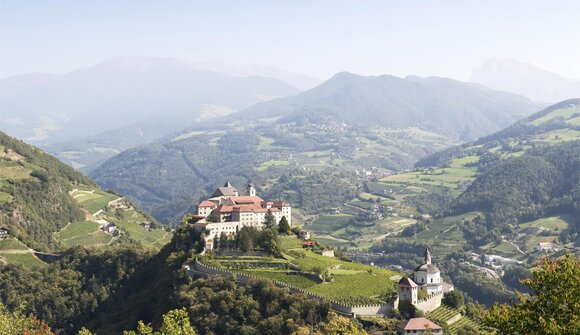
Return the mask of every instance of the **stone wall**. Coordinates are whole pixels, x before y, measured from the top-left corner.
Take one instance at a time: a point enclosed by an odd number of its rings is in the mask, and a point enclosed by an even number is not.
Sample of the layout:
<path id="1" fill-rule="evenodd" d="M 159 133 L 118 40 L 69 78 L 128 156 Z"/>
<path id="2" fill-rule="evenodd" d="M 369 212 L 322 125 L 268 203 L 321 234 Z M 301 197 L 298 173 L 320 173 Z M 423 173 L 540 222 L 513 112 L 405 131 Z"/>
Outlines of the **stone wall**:
<path id="1" fill-rule="evenodd" d="M 304 290 L 290 285 L 286 283 L 270 279 L 276 286 L 288 288 L 290 292 L 303 294 L 312 299 L 320 301 L 327 301 L 335 312 L 343 315 L 352 316 L 367 316 L 388 315 L 393 308 L 398 308 L 398 297 L 394 302 L 381 305 L 362 305 L 350 306 Z M 191 265 L 186 265 L 185 271 L 191 276 L 219 276 L 234 277 L 236 281 L 241 284 L 248 284 L 253 279 L 264 279 L 262 278 L 248 274 L 238 273 L 214 267 L 200 262 L 197 260 Z"/>
<path id="2" fill-rule="evenodd" d="M 441 306 L 442 302 L 443 294 L 443 292 L 437 292 L 432 294 L 427 298 L 423 300 L 419 300 L 415 305 L 416 308 L 424 312 L 425 313 L 429 312 Z"/>

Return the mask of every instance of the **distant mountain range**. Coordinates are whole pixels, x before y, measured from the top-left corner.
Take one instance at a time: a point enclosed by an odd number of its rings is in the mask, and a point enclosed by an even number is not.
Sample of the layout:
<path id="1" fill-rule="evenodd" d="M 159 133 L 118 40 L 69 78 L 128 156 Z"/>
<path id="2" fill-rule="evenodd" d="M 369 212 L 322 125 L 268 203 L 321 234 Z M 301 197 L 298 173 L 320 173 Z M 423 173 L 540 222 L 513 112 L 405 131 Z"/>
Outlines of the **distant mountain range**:
<path id="1" fill-rule="evenodd" d="M 274 78 L 254 75 L 238 76 L 202 69 L 197 65 L 173 59 L 142 58 L 130 57 L 109 60 L 87 68 L 82 68 L 63 75 L 29 74 L 2 79 L 0 83 L 0 104 L 2 129 L 12 135 L 55 152 L 49 147 L 55 143 L 72 141 L 115 129 L 140 126 L 145 130 L 154 125 L 155 131 L 132 140 L 140 144 L 204 119 L 221 116 L 248 107 L 254 103 L 297 93 L 300 91 L 286 83 Z M 97 146 L 98 150 L 111 149 L 119 151 L 127 148 Z"/>
<path id="2" fill-rule="evenodd" d="M 500 59 L 494 58 L 486 61 L 481 65 L 474 69 L 471 79 L 472 82 L 481 84 L 496 89 L 523 95 L 534 101 L 546 103 L 552 103 L 580 96 L 580 81 L 567 79 L 561 76 L 539 68 L 533 65 L 512 59 Z"/>
<path id="3" fill-rule="evenodd" d="M 241 112 L 230 115 L 229 119 L 269 119 L 277 117 L 277 123 L 301 122 L 306 119 L 316 122 L 321 122 L 328 117 L 351 124 L 379 126 L 390 128 L 416 127 L 460 140 L 472 140 L 500 129 L 529 114 L 535 109 L 534 103 L 524 97 L 450 79 L 434 77 L 424 78 L 410 76 L 403 79 L 389 75 L 375 76 L 363 76 L 344 72 L 336 75 L 322 84 L 308 91 L 296 95 L 257 104 Z"/>

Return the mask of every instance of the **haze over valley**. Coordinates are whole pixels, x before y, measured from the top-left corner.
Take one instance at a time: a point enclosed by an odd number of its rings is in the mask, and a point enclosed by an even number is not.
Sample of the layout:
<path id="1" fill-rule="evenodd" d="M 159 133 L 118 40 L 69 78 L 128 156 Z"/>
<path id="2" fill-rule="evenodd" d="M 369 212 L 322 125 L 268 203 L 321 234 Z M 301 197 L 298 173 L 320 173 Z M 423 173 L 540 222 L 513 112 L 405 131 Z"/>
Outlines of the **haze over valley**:
<path id="1" fill-rule="evenodd" d="M 376 1 L 196 1 L 82 2 L 65 0 L 56 2 L 0 2 L 0 334 L 85 335 L 219 335 L 223 334 L 348 335 L 443 334 L 447 335 L 580 334 L 580 45 L 580 3 L 571 0 L 535 1 L 394 2 Z"/>

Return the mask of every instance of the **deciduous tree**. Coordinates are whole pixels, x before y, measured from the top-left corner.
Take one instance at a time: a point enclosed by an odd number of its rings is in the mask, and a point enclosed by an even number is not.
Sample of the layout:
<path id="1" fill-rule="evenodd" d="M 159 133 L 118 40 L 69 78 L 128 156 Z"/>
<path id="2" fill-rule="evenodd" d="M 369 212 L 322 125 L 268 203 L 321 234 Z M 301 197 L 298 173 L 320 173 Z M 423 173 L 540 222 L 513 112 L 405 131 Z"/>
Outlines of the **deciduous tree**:
<path id="1" fill-rule="evenodd" d="M 524 280 L 524 284 L 530 287 L 531 291 L 530 297 L 517 294 L 518 302 L 512 305 L 506 304 L 494 305 L 484 318 L 485 324 L 495 329 L 499 335 L 506 334 L 540 334 L 544 335 L 569 334 L 580 334 L 580 260 L 572 255 L 567 255 L 558 259 L 542 258 L 538 265 L 538 269 L 532 273 L 532 278 Z"/>

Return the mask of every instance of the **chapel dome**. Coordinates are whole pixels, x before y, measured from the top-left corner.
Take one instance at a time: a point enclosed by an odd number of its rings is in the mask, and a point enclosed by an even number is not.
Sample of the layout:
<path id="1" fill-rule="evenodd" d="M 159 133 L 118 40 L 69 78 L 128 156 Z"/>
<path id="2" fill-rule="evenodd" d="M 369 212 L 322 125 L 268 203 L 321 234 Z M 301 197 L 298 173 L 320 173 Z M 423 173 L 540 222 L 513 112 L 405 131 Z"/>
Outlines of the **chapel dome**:
<path id="1" fill-rule="evenodd" d="M 431 264 L 427 264 L 427 263 L 416 268 L 415 271 L 421 271 L 429 273 L 437 273 L 441 271 L 435 266 Z"/>

